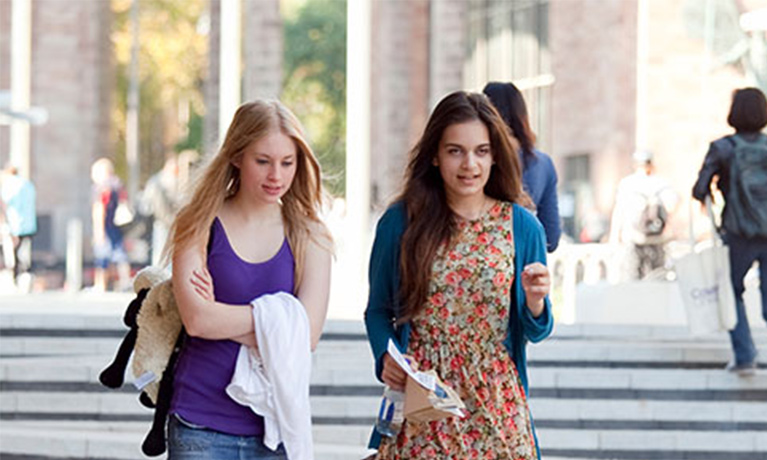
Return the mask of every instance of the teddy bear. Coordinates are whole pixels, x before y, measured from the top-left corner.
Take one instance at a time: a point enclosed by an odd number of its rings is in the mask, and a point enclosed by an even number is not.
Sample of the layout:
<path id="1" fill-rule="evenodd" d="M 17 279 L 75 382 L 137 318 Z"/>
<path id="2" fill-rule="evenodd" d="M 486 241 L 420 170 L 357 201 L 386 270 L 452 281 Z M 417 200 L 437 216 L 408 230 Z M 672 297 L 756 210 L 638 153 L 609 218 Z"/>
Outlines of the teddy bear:
<path id="1" fill-rule="evenodd" d="M 185 336 L 172 288 L 172 283 L 165 270 L 151 266 L 143 269 L 137 273 L 133 285 L 136 296 L 129 304 L 122 320 L 129 329 L 119 347 L 113 362 L 102 371 L 99 378 L 102 384 L 110 388 L 118 388 L 123 385 L 125 372 L 130 356 L 133 355 L 132 372 L 136 379 L 134 383 L 142 392 L 139 399 L 142 404 L 155 410 L 151 428 L 142 444 L 142 451 L 149 456 L 157 456 L 165 452 L 165 425 L 172 395 L 173 375 L 175 364 Z"/>

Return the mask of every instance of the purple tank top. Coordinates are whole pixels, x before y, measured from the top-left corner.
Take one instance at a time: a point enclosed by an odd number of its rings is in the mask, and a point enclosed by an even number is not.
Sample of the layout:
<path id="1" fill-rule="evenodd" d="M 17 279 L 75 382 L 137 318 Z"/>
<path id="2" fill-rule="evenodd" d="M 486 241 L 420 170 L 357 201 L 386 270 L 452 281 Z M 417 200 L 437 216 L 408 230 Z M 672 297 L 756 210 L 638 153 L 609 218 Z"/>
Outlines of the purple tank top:
<path id="1" fill-rule="evenodd" d="M 240 344 L 230 340 L 210 340 L 188 336 L 176 367 L 170 413 L 176 413 L 185 420 L 224 433 L 243 436 L 264 435 L 263 418 L 256 415 L 250 408 L 237 404 L 224 392 L 231 379 Z M 238 257 L 229 242 L 222 224 L 217 217 L 212 224 L 207 265 L 213 280 L 215 299 L 221 303 L 249 305 L 250 301 L 261 295 L 283 291 L 293 294 L 294 282 L 294 258 L 286 238 L 275 257 L 261 263 L 249 263 Z"/>

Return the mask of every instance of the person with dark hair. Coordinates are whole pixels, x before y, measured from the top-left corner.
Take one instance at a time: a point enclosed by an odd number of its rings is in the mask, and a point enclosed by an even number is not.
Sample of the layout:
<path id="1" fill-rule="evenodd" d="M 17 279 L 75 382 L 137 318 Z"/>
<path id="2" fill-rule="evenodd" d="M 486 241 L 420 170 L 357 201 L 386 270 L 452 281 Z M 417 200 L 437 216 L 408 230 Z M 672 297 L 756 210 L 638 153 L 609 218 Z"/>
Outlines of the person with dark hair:
<path id="1" fill-rule="evenodd" d="M 519 153 L 523 171 L 522 180 L 525 191 L 529 194 L 535 205 L 536 215 L 543 225 L 546 235 L 548 252 L 552 252 L 557 248 L 561 234 L 561 227 L 557 194 L 557 175 L 553 162 L 549 155 L 535 148 L 536 136 L 530 126 L 526 104 L 522 94 L 513 83 L 489 82 L 482 91 L 494 105 L 520 145 Z"/>
<path id="2" fill-rule="evenodd" d="M 376 377 L 394 390 L 404 390 L 406 374 L 386 351 L 390 339 L 419 370 L 433 370 L 456 391 L 467 407 L 465 417 L 448 417 L 425 425 L 406 419 L 397 436 L 384 438 L 375 430 L 369 446 L 378 448 L 379 459 L 491 458 L 539 459 L 539 453 L 527 398 L 526 343 L 544 340 L 554 328 L 549 296 L 550 276 L 546 264 L 545 236 L 541 224 L 526 208 L 531 200 L 522 187 L 521 168 L 515 144 L 498 112 L 484 95 L 459 91 L 446 96 L 433 111 L 422 136 L 412 151 L 403 192 L 378 222 L 369 268 L 370 292 L 364 320 L 374 357 Z"/>
<path id="3" fill-rule="evenodd" d="M 702 202 L 711 194 L 710 186 L 715 176 L 718 189 L 723 193 L 725 202 L 722 214 L 722 236 L 730 251 L 731 279 L 736 300 L 737 322 L 730 334 L 734 357 L 727 366 L 726 370 L 748 376 L 755 372 L 757 351 L 752 338 L 743 300 L 745 276 L 755 261 L 759 261 L 760 285 L 763 317 L 767 321 L 767 204 L 767 137 L 761 131 L 767 124 L 767 101 L 762 91 L 756 88 L 743 88 L 735 91 L 727 120 L 729 125 L 735 129 L 735 133 L 711 142 L 692 192 L 693 197 Z"/>

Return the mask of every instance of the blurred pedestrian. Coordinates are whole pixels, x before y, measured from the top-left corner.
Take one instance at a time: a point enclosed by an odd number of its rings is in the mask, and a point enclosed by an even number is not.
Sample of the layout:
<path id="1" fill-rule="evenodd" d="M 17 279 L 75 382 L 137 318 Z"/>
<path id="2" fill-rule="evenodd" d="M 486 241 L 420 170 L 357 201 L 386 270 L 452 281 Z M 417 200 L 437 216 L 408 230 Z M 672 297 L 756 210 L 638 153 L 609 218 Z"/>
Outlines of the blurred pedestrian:
<path id="1" fill-rule="evenodd" d="M 519 143 L 519 153 L 523 171 L 522 178 L 524 189 L 532 199 L 535 206 L 535 214 L 543 225 L 546 235 L 548 252 L 552 252 L 557 248 L 561 234 L 561 225 L 557 193 L 557 175 L 553 162 L 549 155 L 535 148 L 536 136 L 530 126 L 526 104 L 522 94 L 514 84 L 510 83 L 489 82 L 483 90 L 496 108 L 516 139 Z"/>
<path id="2" fill-rule="evenodd" d="M 94 260 L 95 269 L 94 274 L 94 290 L 102 292 L 108 289 L 109 275 L 108 269 L 112 264 L 116 265 L 118 277 L 116 286 L 118 290 L 127 290 L 130 286 L 130 267 L 127 254 L 124 247 L 123 234 L 119 226 L 120 222 L 118 218 L 118 206 L 125 206 L 128 199 L 127 194 L 121 182 L 114 172 L 114 164 L 107 158 L 100 158 L 91 165 L 91 177 L 93 184 L 91 206 Z"/>
<path id="3" fill-rule="evenodd" d="M 36 189 L 31 181 L 19 175 L 18 169 L 9 163 L 3 171 L 0 181 L 0 195 L 2 199 L 5 217 L 5 223 L 10 238 L 6 237 L 6 241 L 11 241 L 12 249 L 4 248 L 8 253 L 7 261 L 12 261 L 14 283 L 21 292 L 27 292 L 31 291 L 32 277 L 31 271 L 32 261 L 32 238 L 37 231 L 36 206 Z"/>
<path id="4" fill-rule="evenodd" d="M 668 222 L 677 205 L 678 196 L 667 180 L 656 173 L 652 153 L 647 150 L 637 150 L 632 156 L 635 172 L 619 181 L 611 219 L 609 241 L 614 244 L 628 244 L 634 247 L 632 275 L 641 280 L 653 271 L 665 266 L 666 258 L 665 245 L 668 240 Z"/>
<path id="5" fill-rule="evenodd" d="M 456 390 L 468 409 L 465 417 L 449 417 L 424 425 L 406 420 L 397 436 L 381 438 L 376 430 L 369 446 L 379 447 L 378 459 L 506 458 L 539 459 L 539 455 L 527 398 L 526 343 L 544 340 L 552 330 L 553 318 L 548 298 L 550 278 L 546 263 L 546 239 L 540 222 L 524 208 L 531 200 L 523 190 L 519 158 L 509 132 L 495 108 L 484 95 L 459 91 L 446 96 L 433 111 L 421 138 L 412 152 L 403 193 L 379 220 L 370 261 L 368 306 L 365 313 L 366 328 L 375 359 L 376 376 L 395 391 L 404 389 L 405 373 L 386 352 L 391 339 L 419 370 L 435 370 L 442 380 Z"/>
<path id="6" fill-rule="evenodd" d="M 753 341 L 743 299 L 745 275 L 755 262 L 759 263 L 760 285 L 763 317 L 767 322 L 767 137 L 761 131 L 767 124 L 767 101 L 762 91 L 756 88 L 745 88 L 734 91 L 727 122 L 736 132 L 713 141 L 710 145 L 692 192 L 694 198 L 703 202 L 711 193 L 711 184 L 714 179 L 725 200 L 722 216 L 722 239 L 729 246 L 731 278 L 736 300 L 737 320 L 735 328 L 729 332 L 734 356 L 725 369 L 729 371 L 747 375 L 755 373 L 757 350 Z"/>
<path id="7" fill-rule="evenodd" d="M 303 342 L 306 358 L 319 341 L 326 315 L 329 295 L 332 241 L 329 233 L 319 217 L 323 193 L 319 163 L 306 141 L 300 123 L 284 105 L 275 101 L 255 101 L 241 106 L 237 111 L 220 150 L 205 169 L 188 203 L 180 209 L 172 225 L 165 253 L 172 261 L 173 290 L 187 335 L 181 350 L 174 380 L 168 431 L 168 459 L 175 460 L 286 459 L 292 445 L 311 443 L 311 423 L 308 403 L 309 383 L 307 374 L 305 389 L 292 396 L 300 402 L 305 396 L 306 411 L 297 415 L 301 422 L 280 431 L 285 445 L 268 446 L 270 429 L 264 424 L 275 422 L 271 416 L 266 419 L 247 406 L 237 403 L 227 390 L 233 375 L 242 344 L 255 348 L 265 364 L 266 373 L 283 371 L 295 361 L 291 356 L 282 356 L 283 362 L 267 361 L 268 351 L 275 348 L 289 352 Z M 305 337 L 272 336 L 277 343 L 256 341 L 262 322 L 254 320 L 257 311 L 249 303 L 273 293 L 291 295 L 308 318 L 308 332 Z M 282 375 L 283 379 L 300 381 L 304 367 L 294 375 Z M 262 393 L 278 394 L 276 382 L 270 381 L 271 387 Z M 292 330 L 301 330 L 300 324 L 294 324 Z M 282 423 L 283 410 L 276 421 Z"/>
<path id="8" fill-rule="evenodd" d="M 151 264 L 156 266 L 160 264 L 162 249 L 165 244 L 169 230 L 177 212 L 181 193 L 180 186 L 178 157 L 174 154 L 168 154 L 162 169 L 149 178 L 142 195 L 142 199 L 145 213 L 152 216 L 151 247 Z"/>

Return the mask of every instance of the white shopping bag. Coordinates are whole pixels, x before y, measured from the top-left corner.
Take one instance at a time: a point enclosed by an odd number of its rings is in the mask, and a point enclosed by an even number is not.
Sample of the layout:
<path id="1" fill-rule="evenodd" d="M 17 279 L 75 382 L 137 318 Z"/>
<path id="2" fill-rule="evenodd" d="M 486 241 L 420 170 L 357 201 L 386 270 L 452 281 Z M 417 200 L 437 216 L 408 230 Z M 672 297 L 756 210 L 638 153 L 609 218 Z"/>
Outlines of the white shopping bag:
<path id="1" fill-rule="evenodd" d="M 734 329 L 736 321 L 736 312 L 734 294 L 730 278 L 729 248 L 724 245 L 717 243 L 698 252 L 693 252 L 677 259 L 674 263 L 681 294 L 687 315 L 689 330 L 696 335 Z"/>
<path id="2" fill-rule="evenodd" d="M 736 314 L 735 299 L 730 276 L 729 248 L 723 244 L 717 232 L 710 198 L 706 198 L 706 206 L 715 236 L 711 246 L 690 253 L 674 261 L 676 274 L 687 316 L 689 329 L 695 335 L 734 329 L 736 322 Z M 691 211 L 690 237 L 693 242 L 692 217 Z"/>

